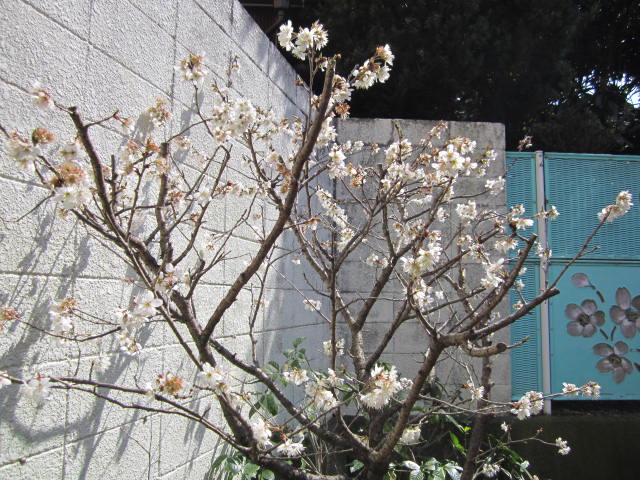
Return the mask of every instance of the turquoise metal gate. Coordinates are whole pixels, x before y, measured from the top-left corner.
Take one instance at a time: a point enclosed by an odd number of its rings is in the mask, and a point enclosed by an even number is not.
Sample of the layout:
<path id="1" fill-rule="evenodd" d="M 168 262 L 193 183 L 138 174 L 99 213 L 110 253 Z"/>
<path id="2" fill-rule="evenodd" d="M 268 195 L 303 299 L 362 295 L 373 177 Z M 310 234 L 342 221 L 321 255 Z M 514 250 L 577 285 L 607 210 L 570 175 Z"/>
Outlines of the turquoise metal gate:
<path id="1" fill-rule="evenodd" d="M 547 265 L 541 265 L 538 259 L 529 260 L 525 297 L 533 298 L 546 278 L 553 281 L 565 265 L 580 248 L 599 220 L 596 215 L 604 205 L 611 204 L 620 190 L 630 190 L 637 204 L 625 217 L 604 225 L 591 244 L 601 248 L 571 266 L 558 285 L 561 293 L 533 314 L 512 326 L 511 335 L 513 342 L 529 335 L 530 341 L 512 353 L 512 391 L 515 399 L 528 390 L 561 391 L 563 382 L 582 384 L 592 379 L 602 385 L 602 399 L 640 399 L 640 209 L 637 205 L 640 192 L 640 157 L 536 152 L 532 153 L 508 153 L 507 201 L 511 205 L 523 203 L 528 212 L 535 212 L 545 204 L 557 206 L 561 216 L 547 225 L 546 236 L 553 255 Z"/>

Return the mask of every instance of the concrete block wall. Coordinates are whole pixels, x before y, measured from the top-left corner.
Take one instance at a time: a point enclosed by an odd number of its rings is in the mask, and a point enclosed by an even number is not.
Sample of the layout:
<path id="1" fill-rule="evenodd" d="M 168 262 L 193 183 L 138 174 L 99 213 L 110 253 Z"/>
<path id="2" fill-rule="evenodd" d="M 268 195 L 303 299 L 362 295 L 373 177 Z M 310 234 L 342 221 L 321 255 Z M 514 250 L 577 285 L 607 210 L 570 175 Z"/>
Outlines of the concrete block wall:
<path id="1" fill-rule="evenodd" d="M 234 76 L 230 94 L 247 98 L 255 105 L 273 109 L 276 115 L 305 117 L 305 90 L 295 86 L 296 73 L 236 0 L 13 0 L 3 3 L 0 18 L 0 123 L 9 131 L 29 132 L 36 126 L 48 126 L 62 142 L 74 137 L 65 115 L 34 109 L 28 92 L 36 80 L 62 105 L 77 105 L 85 118 L 98 119 L 119 110 L 123 116 L 137 117 L 159 97 L 168 100 L 174 115 L 164 134 L 174 134 L 195 118 L 191 86 L 182 81 L 173 67 L 189 53 L 204 52 L 211 73 L 206 80 L 225 84 L 231 59 L 237 56 L 240 72 Z M 17 387 L 0 389 L 0 479 L 97 479 L 106 476 L 121 479 L 205 479 L 221 442 L 212 434 L 180 418 L 126 410 L 85 395 L 58 392 L 39 408 L 24 398 Z M 135 292 L 120 279 L 130 275 L 127 268 L 82 229 L 74 229 L 73 221 L 61 219 L 51 206 L 44 206 L 18 223 L 16 219 L 38 203 L 47 194 L 3 156 L 0 163 L 0 304 L 10 305 L 39 328 L 49 328 L 49 304 L 70 294 L 79 299 L 85 310 L 100 314 L 130 303 Z M 196 376 L 170 331 L 159 326 L 146 328 L 142 333 L 143 353 L 135 359 L 118 354 L 117 344 L 84 345 L 81 354 L 11 324 L 0 335 L 0 370 L 28 379 L 36 370 L 59 376 L 85 368 L 100 352 L 110 357 L 112 364 L 102 378 L 110 383 L 133 377 L 141 385 L 163 372 L 181 373 L 189 382 Z M 324 328 L 318 316 L 303 310 L 301 295 L 274 273 L 269 280 L 265 298 L 272 305 L 258 318 L 256 335 L 261 345 L 259 356 L 283 361 L 280 353 L 299 335 L 317 341 L 307 349 L 315 357 Z M 200 293 L 202 314 L 209 312 L 259 243 L 245 229 L 229 242 L 235 256 L 206 281 Z M 251 302 L 250 292 L 245 292 L 223 321 L 220 341 L 236 352 L 249 352 L 248 319 Z M 228 201 L 217 205 L 208 227 L 229 225 L 244 209 L 242 202 Z M 101 153 L 115 152 L 125 139 L 116 131 L 98 126 L 91 132 Z M 302 291 L 307 291 L 301 269 L 286 259 L 276 267 L 287 276 L 294 276 Z M 195 132 L 191 140 L 203 151 L 207 151 L 207 139 Z M 204 409 L 211 398 L 194 399 Z M 235 145 L 236 162 L 243 148 Z"/>
<path id="2" fill-rule="evenodd" d="M 402 130 L 402 135 L 415 145 L 436 125 L 436 121 L 420 120 L 354 119 L 339 120 L 337 127 L 338 141 L 361 140 L 367 145 L 377 143 L 381 152 L 369 158 L 369 154 L 361 159 L 371 166 L 384 160 L 384 150 L 393 142 L 398 140 L 398 133 L 393 122 Z M 428 345 L 428 338 L 418 320 L 411 320 L 400 326 L 382 359 L 396 365 L 402 374 L 410 377 L 416 373 L 424 358 L 424 353 Z M 493 148 L 499 155 L 487 172 L 487 178 L 494 178 L 505 175 L 504 153 L 505 149 L 505 138 L 504 125 L 493 123 L 447 122 L 448 126 L 440 141 L 459 136 L 466 137 L 477 142 L 477 151 L 481 153 L 487 147 Z M 371 287 L 371 267 L 363 263 L 370 252 L 367 248 L 359 258 L 354 259 L 338 281 L 341 288 L 355 297 L 366 297 Z M 364 331 L 365 348 L 372 351 L 383 337 L 398 307 L 397 302 L 381 301 L 374 308 Z M 510 371 L 509 354 L 505 353 L 493 358 L 494 382 L 491 399 L 498 401 L 510 401 Z M 460 366 L 458 357 L 448 357 L 448 351 L 436 368 L 436 375 L 445 384 L 455 389 L 469 380 L 469 373 Z M 455 195 L 473 195 L 483 191 L 485 180 L 471 177 L 461 177 L 456 185 Z M 484 195 L 475 199 L 479 209 L 484 208 L 500 212 L 506 212 L 506 195 L 490 196 Z M 468 278 L 477 282 L 483 273 L 478 264 L 465 262 L 463 266 L 467 272 Z M 392 284 L 386 293 L 381 294 L 383 298 L 403 298 L 404 290 L 401 286 Z M 443 244 L 452 237 L 451 222 L 437 225 L 442 232 Z M 494 341 L 509 342 L 509 329 L 496 333 Z M 479 361 L 472 361 L 472 377 L 481 373 Z M 338 196 L 347 202 L 346 210 L 349 217 L 348 196 L 338 188 Z M 503 315 L 507 313 L 509 308 L 506 302 L 497 310 Z M 357 220 L 357 206 L 350 218 Z M 475 378 L 476 386 L 480 382 Z"/>

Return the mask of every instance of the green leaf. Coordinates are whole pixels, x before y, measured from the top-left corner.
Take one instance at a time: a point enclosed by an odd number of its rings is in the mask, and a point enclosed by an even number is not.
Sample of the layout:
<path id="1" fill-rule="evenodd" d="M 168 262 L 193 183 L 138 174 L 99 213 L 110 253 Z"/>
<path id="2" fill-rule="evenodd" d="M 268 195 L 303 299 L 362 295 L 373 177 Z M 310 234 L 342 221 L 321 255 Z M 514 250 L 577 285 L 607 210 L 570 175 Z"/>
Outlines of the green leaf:
<path id="1" fill-rule="evenodd" d="M 464 432 L 468 430 L 468 427 L 463 427 L 453 416 L 449 415 L 443 415 L 444 419 L 449 422 L 456 427 L 459 431 Z"/>
<path id="2" fill-rule="evenodd" d="M 260 476 L 261 480 L 275 480 L 275 474 L 271 470 L 265 469 L 260 473 Z"/>
<path id="3" fill-rule="evenodd" d="M 410 479 L 413 480 L 424 480 L 424 474 L 422 471 L 418 470 L 413 470 L 410 474 Z"/>
<path id="4" fill-rule="evenodd" d="M 214 461 L 211 466 L 211 469 L 214 471 L 220 468 L 221 464 L 227 460 L 228 456 L 226 455 L 219 455 Z"/>
<path id="5" fill-rule="evenodd" d="M 307 338 L 305 337 L 298 337 L 294 339 L 293 343 L 293 347 L 296 348 Z"/>
<path id="6" fill-rule="evenodd" d="M 420 470 L 420 466 L 416 463 L 412 461 L 408 460 L 403 461 L 403 465 L 413 471 Z"/>
<path id="7" fill-rule="evenodd" d="M 280 366 L 277 362 L 273 361 L 269 361 L 263 368 L 263 371 L 268 375 L 274 375 L 280 373 Z"/>
<path id="8" fill-rule="evenodd" d="M 383 433 L 389 433 L 392 429 L 395 424 L 391 419 L 389 419 L 385 421 L 383 425 Z"/>
<path id="9" fill-rule="evenodd" d="M 244 475 L 250 478 L 254 478 L 257 474 L 260 468 L 258 465 L 251 463 L 246 463 L 243 470 Z"/>
<path id="10" fill-rule="evenodd" d="M 464 447 L 460 442 L 458 438 L 453 432 L 449 432 L 449 434 L 451 441 L 453 445 L 458 451 L 464 455 L 465 453 L 466 455 L 466 450 Z"/>
<path id="11" fill-rule="evenodd" d="M 225 467 L 228 472 L 234 474 L 238 473 L 242 471 L 242 462 L 236 459 L 230 458 L 228 458 L 227 462 Z"/>
<path id="12" fill-rule="evenodd" d="M 250 418 L 257 413 L 257 412 L 261 405 L 260 403 L 260 399 L 253 404 L 252 405 L 250 410 L 248 414 L 249 419 Z"/>
<path id="13" fill-rule="evenodd" d="M 391 471 L 393 470 L 389 471 L 384 475 L 383 480 L 396 480 L 397 478 L 395 471 Z"/>
<path id="14" fill-rule="evenodd" d="M 272 394 L 268 393 L 270 394 L 265 394 L 261 402 L 261 406 L 268 412 L 273 416 L 277 415 L 279 410 L 278 404 Z"/>
<path id="15" fill-rule="evenodd" d="M 446 474 L 445 469 L 441 467 L 436 470 L 433 473 L 431 478 L 434 480 L 446 480 Z"/>
<path id="16" fill-rule="evenodd" d="M 451 478 L 453 480 L 459 480 L 461 476 L 461 472 L 462 468 L 459 466 L 453 463 L 447 463 L 444 467 L 445 470 Z"/>
<path id="17" fill-rule="evenodd" d="M 506 446 L 502 446 L 502 448 L 501 448 L 503 452 L 508 452 L 510 456 L 512 461 L 516 463 L 521 463 L 523 459 L 522 458 L 517 452 Z"/>
<path id="18" fill-rule="evenodd" d="M 354 396 L 354 392 L 350 390 L 341 394 L 341 398 L 342 402 L 346 403 L 347 402 Z"/>
<path id="19" fill-rule="evenodd" d="M 288 365 L 289 369 L 297 368 L 300 369 L 301 367 L 300 361 L 296 358 L 292 357 L 290 357 L 290 360 L 287 365 Z"/>
<path id="20" fill-rule="evenodd" d="M 349 466 L 349 471 L 352 473 L 354 473 L 361 469 L 364 465 L 364 463 L 358 460 L 354 460 Z"/>
<path id="21" fill-rule="evenodd" d="M 423 469 L 430 471 L 436 470 L 438 468 L 439 464 L 439 462 L 433 457 L 429 459 L 423 464 Z"/>

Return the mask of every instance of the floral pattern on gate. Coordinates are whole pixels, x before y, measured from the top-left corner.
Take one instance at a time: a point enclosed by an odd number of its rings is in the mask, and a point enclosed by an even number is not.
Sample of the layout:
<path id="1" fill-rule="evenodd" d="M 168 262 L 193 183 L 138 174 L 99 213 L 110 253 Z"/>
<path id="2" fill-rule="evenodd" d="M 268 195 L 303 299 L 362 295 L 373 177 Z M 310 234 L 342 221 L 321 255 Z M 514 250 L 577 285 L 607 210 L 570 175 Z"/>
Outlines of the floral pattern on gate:
<path id="1" fill-rule="evenodd" d="M 640 372 L 640 364 L 627 358 L 628 353 L 640 352 L 639 348 L 632 348 L 624 341 L 620 340 L 616 341 L 616 337 L 619 333 L 626 339 L 633 339 L 640 328 L 640 294 L 632 298 L 629 290 L 625 287 L 618 287 L 615 296 L 616 304 L 609 309 L 609 318 L 611 322 L 607 322 L 606 314 L 602 309 L 606 303 L 604 296 L 591 282 L 587 275 L 583 273 L 576 273 L 571 278 L 573 285 L 579 288 L 592 288 L 601 304 L 599 308 L 597 301 L 592 299 L 584 299 L 580 305 L 573 303 L 568 304 L 565 308 L 565 316 L 570 320 L 566 326 L 568 334 L 575 337 L 590 338 L 598 333 L 607 341 L 593 345 L 593 351 L 595 355 L 602 357 L 594 366 L 601 373 L 612 373 L 614 381 L 618 384 L 623 382 L 627 374 L 632 374 L 635 368 Z"/>

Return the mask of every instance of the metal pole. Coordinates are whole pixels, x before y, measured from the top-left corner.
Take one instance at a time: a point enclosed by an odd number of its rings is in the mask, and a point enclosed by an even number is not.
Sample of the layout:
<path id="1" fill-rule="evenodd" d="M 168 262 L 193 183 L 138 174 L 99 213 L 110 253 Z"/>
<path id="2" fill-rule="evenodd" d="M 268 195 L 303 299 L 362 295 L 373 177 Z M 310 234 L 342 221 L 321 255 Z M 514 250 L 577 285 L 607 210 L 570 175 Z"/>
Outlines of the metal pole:
<path id="1" fill-rule="evenodd" d="M 548 302 L 544 301 L 540 306 L 541 332 L 542 382 L 543 394 L 551 394 L 550 338 L 549 317 L 549 309 Z M 536 186 L 537 210 L 540 212 L 547 209 L 545 190 L 544 161 L 544 155 L 543 151 L 536 151 Z M 546 289 L 548 285 L 548 257 L 543 255 L 540 260 L 539 277 L 539 287 L 541 291 Z M 539 243 L 546 252 L 548 248 L 547 225 L 547 220 L 544 216 L 538 219 L 538 227 Z M 544 413 L 551 414 L 551 400 L 544 400 Z"/>

